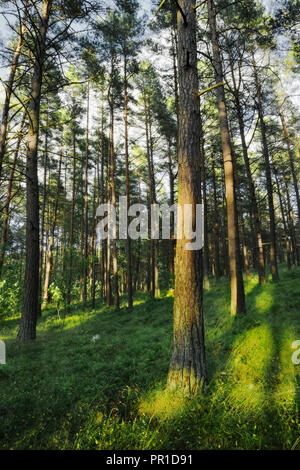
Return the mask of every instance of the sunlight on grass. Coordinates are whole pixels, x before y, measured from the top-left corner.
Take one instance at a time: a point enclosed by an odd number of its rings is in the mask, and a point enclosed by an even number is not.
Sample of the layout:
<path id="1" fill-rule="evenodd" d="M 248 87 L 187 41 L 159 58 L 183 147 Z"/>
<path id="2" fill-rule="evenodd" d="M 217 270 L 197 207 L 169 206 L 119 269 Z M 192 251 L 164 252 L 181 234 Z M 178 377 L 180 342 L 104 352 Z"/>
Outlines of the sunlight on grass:
<path id="1" fill-rule="evenodd" d="M 296 387 L 296 369 L 291 358 L 293 350 L 292 350 L 291 346 L 296 336 L 295 328 L 286 328 L 281 337 L 279 346 L 280 350 L 278 368 L 277 385 L 274 391 L 274 400 L 283 408 L 293 408 L 295 403 Z"/>
<path id="2" fill-rule="evenodd" d="M 268 311 L 272 306 L 274 302 L 273 295 L 269 292 L 265 290 L 259 294 L 256 298 L 255 303 L 257 311 L 262 314 Z"/>
<path id="3" fill-rule="evenodd" d="M 139 413 L 142 415 L 146 415 L 152 418 L 153 417 L 159 418 L 161 420 L 172 418 L 181 413 L 185 404 L 186 399 L 182 393 L 178 392 L 170 391 L 165 389 L 163 390 L 159 390 L 149 396 L 142 399 L 139 404 Z"/>
<path id="4" fill-rule="evenodd" d="M 268 372 L 268 368 L 271 366 L 274 353 L 274 344 L 271 330 L 268 325 L 262 325 L 245 332 L 239 336 L 235 343 L 231 354 L 226 372 L 229 376 L 227 385 L 228 389 L 228 393 L 226 399 L 232 409 L 239 409 L 244 412 L 253 414 L 260 413 L 265 401 L 266 387 L 266 377 Z"/>
<path id="5" fill-rule="evenodd" d="M 299 398 L 299 379 L 300 367 L 291 362 L 291 343 L 300 337 L 299 301 L 300 297 L 300 270 L 291 272 L 282 272 L 280 282 L 259 286 L 255 276 L 245 283 L 247 298 L 247 315 L 234 318 L 230 316 L 230 290 L 227 280 L 220 282 L 204 293 L 207 365 L 209 382 L 201 394 L 191 398 L 165 389 L 172 341 L 172 290 L 163 292 L 161 299 L 150 299 L 148 293 L 136 293 L 134 310 L 127 310 L 125 295 L 124 306 L 120 311 L 105 306 L 102 300 L 96 310 L 83 312 L 81 303 L 73 304 L 71 313 L 61 312 L 61 319 L 52 305 L 39 320 L 37 341 L 24 347 L 15 342 L 19 316 L 15 315 L 2 322 L 1 335 L 7 337 L 8 363 L 0 371 L 1 392 L 0 413 L 3 418 L 0 423 L 0 440 L 3 448 L 30 449 L 162 449 L 288 449 L 300 447 Z"/>

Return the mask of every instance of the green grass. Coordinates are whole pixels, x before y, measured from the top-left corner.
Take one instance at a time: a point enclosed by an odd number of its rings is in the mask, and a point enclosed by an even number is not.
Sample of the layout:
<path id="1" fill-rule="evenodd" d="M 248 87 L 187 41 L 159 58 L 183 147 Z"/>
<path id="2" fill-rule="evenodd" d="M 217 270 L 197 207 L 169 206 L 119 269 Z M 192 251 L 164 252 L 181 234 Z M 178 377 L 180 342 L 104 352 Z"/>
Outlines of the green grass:
<path id="1" fill-rule="evenodd" d="M 7 449 L 220 449 L 283 449 L 300 448 L 300 367 L 292 364 L 292 342 L 300 338 L 300 269 L 288 272 L 282 268 L 280 282 L 275 284 L 270 279 L 265 286 L 259 286 L 256 277 L 245 283 L 248 314 L 240 318 L 230 317 L 228 281 L 213 284 L 204 297 L 207 360 L 209 384 L 200 396 L 191 399 L 165 391 L 172 337 L 172 294 L 167 292 L 161 299 L 151 300 L 144 294 L 137 294 L 132 313 L 123 305 L 119 312 L 99 304 L 96 310 L 83 313 L 80 304 L 74 305 L 71 313 L 58 318 L 54 308 L 47 311 L 39 322 L 36 343 L 23 346 L 15 342 L 19 319 L 17 315 L 1 322 L 1 339 L 7 343 L 7 365 L 0 365 L 0 449 Z M 99 339 L 93 341 L 94 335 L 99 335 Z"/>

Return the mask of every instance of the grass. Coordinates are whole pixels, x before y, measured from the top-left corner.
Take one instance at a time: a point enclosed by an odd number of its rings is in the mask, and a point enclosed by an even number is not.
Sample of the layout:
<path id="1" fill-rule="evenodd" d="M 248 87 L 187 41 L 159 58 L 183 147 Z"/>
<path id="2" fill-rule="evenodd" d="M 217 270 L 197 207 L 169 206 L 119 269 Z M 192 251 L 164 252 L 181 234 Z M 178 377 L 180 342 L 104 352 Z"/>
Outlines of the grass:
<path id="1" fill-rule="evenodd" d="M 204 293 L 206 348 L 209 384 L 199 397 L 189 398 L 165 390 L 172 339 L 172 294 L 168 293 L 156 300 L 150 300 L 146 294 L 137 293 L 132 313 L 123 305 L 119 312 L 99 304 L 96 310 L 83 313 L 80 304 L 74 305 L 71 313 L 58 318 L 54 308 L 46 311 L 39 322 L 36 343 L 23 346 L 15 342 L 19 319 L 18 314 L 1 322 L 1 338 L 7 344 L 7 365 L 0 365 L 0 449 L 169 449 L 283 449 L 300 448 L 300 365 L 294 365 L 291 360 L 293 341 L 300 339 L 300 269 L 291 272 L 281 269 L 279 283 L 274 283 L 269 279 L 267 285 L 259 286 L 255 275 L 245 285 L 248 312 L 246 316 L 234 318 L 230 316 L 228 281 L 222 281 Z"/>

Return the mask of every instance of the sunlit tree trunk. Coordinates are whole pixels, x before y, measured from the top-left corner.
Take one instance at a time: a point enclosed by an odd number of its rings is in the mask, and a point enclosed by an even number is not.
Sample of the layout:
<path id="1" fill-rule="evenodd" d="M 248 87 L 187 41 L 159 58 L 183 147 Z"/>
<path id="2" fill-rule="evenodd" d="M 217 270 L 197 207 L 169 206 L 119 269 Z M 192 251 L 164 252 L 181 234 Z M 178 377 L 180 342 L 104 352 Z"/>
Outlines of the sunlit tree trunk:
<path id="1" fill-rule="evenodd" d="M 262 284 L 266 282 L 265 273 L 263 246 L 261 230 L 261 226 L 255 189 L 250 164 L 248 153 L 248 149 L 246 143 L 244 123 L 241 104 L 240 102 L 239 89 L 235 77 L 233 66 L 232 56 L 230 53 L 230 61 L 231 75 L 233 80 L 234 94 L 237 115 L 242 146 L 243 156 L 247 178 L 248 187 L 251 205 L 251 213 L 253 220 L 254 237 L 253 244 L 255 250 L 257 254 L 253 257 L 258 261 L 258 269 L 259 283 Z"/>
<path id="2" fill-rule="evenodd" d="M 270 261 L 272 277 L 273 281 L 279 280 L 278 268 L 277 264 L 276 241 L 276 235 L 275 216 L 273 194 L 272 178 L 271 171 L 269 153 L 267 140 L 265 123 L 264 116 L 262 99 L 261 88 L 256 65 L 254 53 L 252 50 L 252 61 L 254 73 L 256 87 L 257 97 L 257 103 L 259 118 L 261 133 L 262 141 L 263 153 L 265 168 L 267 190 L 268 200 L 268 204 L 270 224 Z"/>
<path id="3" fill-rule="evenodd" d="M 226 193 L 227 213 L 228 241 L 228 248 L 230 275 L 231 295 L 231 313 L 232 315 L 245 313 L 246 309 L 245 304 L 245 298 L 240 256 L 237 209 L 236 211 L 235 187 L 231 144 L 227 116 L 224 87 L 224 85 L 217 87 L 217 94 L 218 108 L 223 155 L 224 165 Z M 217 33 L 215 12 L 213 0 L 207 0 L 211 39 L 213 54 L 213 62 L 215 73 L 216 82 L 219 83 L 223 82 L 223 75 L 221 55 L 220 50 Z"/>
<path id="4" fill-rule="evenodd" d="M 290 166 L 291 171 L 292 175 L 294 188 L 296 196 L 296 200 L 298 212 L 298 217 L 299 235 L 300 233 L 300 200 L 298 184 L 297 177 L 295 169 L 295 166 L 293 152 L 291 146 L 290 139 L 286 123 L 284 114 L 282 110 L 280 110 L 279 115 L 280 115 L 283 131 L 284 136 L 288 151 Z"/>
<path id="5" fill-rule="evenodd" d="M 175 265 L 175 285 L 173 339 L 173 347 L 168 378 L 168 388 L 173 389 L 180 388 L 186 393 L 197 393 L 206 380 L 205 347 L 204 343 L 203 300 L 202 286 L 203 282 L 201 250 L 186 250 L 185 246 L 188 241 L 183 233 L 182 239 L 177 239 Z M 196 17 L 194 8 L 195 0 L 180 0 L 180 5 L 185 16 L 185 21 L 178 11 L 178 56 L 179 78 L 179 122 L 178 157 L 179 161 L 178 204 L 183 210 L 185 204 L 191 204 L 193 212 L 192 218 L 194 229 L 195 225 L 196 204 L 201 204 L 200 115 L 199 98 L 197 97 L 198 87 L 196 30 Z"/>
<path id="6" fill-rule="evenodd" d="M 42 307 L 45 308 L 47 304 L 48 298 L 48 292 L 50 281 L 50 277 L 51 273 L 53 256 L 54 242 L 55 231 L 57 223 L 57 217 L 59 201 L 60 189 L 61 168 L 62 164 L 62 148 L 61 151 L 59 165 L 57 183 L 56 193 L 53 213 L 53 217 L 49 240 L 49 244 L 47 247 L 46 256 L 45 277 L 43 291 Z"/>

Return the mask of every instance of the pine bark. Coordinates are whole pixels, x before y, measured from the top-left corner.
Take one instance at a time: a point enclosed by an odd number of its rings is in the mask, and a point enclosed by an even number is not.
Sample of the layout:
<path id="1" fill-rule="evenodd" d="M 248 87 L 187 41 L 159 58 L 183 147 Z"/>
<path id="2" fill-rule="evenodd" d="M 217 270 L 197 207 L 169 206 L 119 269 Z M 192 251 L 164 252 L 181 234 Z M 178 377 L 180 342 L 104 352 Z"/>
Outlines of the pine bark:
<path id="1" fill-rule="evenodd" d="M 36 339 L 36 325 L 39 308 L 39 195 L 37 158 L 38 154 L 38 146 L 40 115 L 40 108 L 41 90 L 43 74 L 43 67 L 46 51 L 46 42 L 49 18 L 51 12 L 52 0 L 44 0 L 40 27 L 39 32 L 39 36 L 36 40 L 34 69 L 31 84 L 31 97 L 28 110 L 29 118 L 29 129 L 27 137 L 26 178 L 26 251 L 25 272 L 22 315 L 17 340 L 21 342 L 26 342 Z"/>
<path id="2" fill-rule="evenodd" d="M 179 388 L 185 393 L 192 394 L 198 392 L 206 381 L 206 369 L 204 335 L 203 306 L 203 288 L 202 255 L 201 250 L 186 250 L 185 246 L 188 241 L 183 234 L 182 239 L 177 239 L 175 266 L 175 287 L 174 308 L 173 347 L 168 378 L 168 388 L 173 389 Z M 195 225 L 195 218 L 196 204 L 201 204 L 201 178 L 200 141 L 200 112 L 199 99 L 197 95 L 198 89 L 197 56 L 196 27 L 195 0 L 180 0 L 179 3 L 185 16 L 185 21 L 180 12 L 178 12 L 178 56 L 179 78 L 179 139 L 178 155 L 179 163 L 178 204 L 183 210 L 184 204 L 191 204 L 193 209 L 193 220 Z"/>

